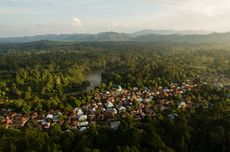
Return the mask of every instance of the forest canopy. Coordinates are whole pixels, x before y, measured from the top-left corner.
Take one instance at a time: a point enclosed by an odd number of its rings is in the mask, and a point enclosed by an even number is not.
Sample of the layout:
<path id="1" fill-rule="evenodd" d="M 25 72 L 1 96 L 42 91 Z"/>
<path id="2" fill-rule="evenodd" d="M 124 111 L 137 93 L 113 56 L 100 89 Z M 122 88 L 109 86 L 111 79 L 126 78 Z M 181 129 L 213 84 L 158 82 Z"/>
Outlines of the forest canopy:
<path id="1" fill-rule="evenodd" d="M 230 82 L 230 48 L 219 44 L 204 44 L 176 43 L 120 42 L 82 42 L 82 43 L 39 41 L 30 43 L 14 44 L 0 44 L 0 104 L 1 108 L 0 141 L 0 151 L 166 151 L 170 152 L 177 151 L 195 151 L 199 152 L 206 151 L 230 151 L 230 137 L 230 94 L 229 90 Z M 185 86 L 185 82 L 189 82 L 191 86 L 195 85 L 199 87 L 190 90 L 183 94 L 159 95 L 153 96 L 152 103 L 148 104 L 150 108 L 153 107 L 154 117 L 144 116 L 142 120 L 137 120 L 131 115 L 118 119 L 120 124 L 117 129 L 111 129 L 107 123 L 91 123 L 85 131 L 71 130 L 69 122 L 76 121 L 69 118 L 73 109 L 93 104 L 93 100 L 104 100 L 95 98 L 101 93 L 101 97 L 108 91 L 113 90 L 115 85 L 138 95 L 138 91 L 150 90 L 154 92 L 159 90 L 170 89 L 175 92 L 177 88 L 173 89 L 173 85 Z M 37 122 L 31 121 L 21 128 L 6 128 L 3 124 L 10 120 L 4 114 L 14 112 L 25 118 L 30 117 L 37 113 L 45 114 L 55 110 L 63 113 L 61 120 L 63 120 L 62 125 L 54 123 L 47 131 L 35 128 Z M 103 70 L 101 84 L 91 91 L 85 89 L 90 84 L 85 78 L 85 74 L 96 70 Z M 195 104 L 190 108 L 178 108 L 177 104 L 182 105 L 191 101 Z M 134 109 L 141 104 L 133 100 L 130 108 Z M 162 108 L 167 102 L 172 103 L 167 107 Z M 143 98 L 148 96 L 143 92 Z M 51 119 L 46 123 L 52 123 Z M 96 110 L 95 114 L 100 115 Z"/>

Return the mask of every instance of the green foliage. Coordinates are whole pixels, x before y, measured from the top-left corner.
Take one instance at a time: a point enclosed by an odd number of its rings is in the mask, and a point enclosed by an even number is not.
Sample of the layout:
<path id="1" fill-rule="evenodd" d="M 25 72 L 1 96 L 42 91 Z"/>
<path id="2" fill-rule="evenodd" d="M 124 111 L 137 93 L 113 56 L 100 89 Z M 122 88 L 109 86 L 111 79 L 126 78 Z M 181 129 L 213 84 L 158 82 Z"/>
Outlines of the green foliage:
<path id="1" fill-rule="evenodd" d="M 179 111 L 176 105 L 172 105 L 171 109 L 162 112 L 155 110 L 156 117 L 137 120 L 131 117 L 120 120 L 121 124 L 117 130 L 113 130 L 106 125 L 92 125 L 84 132 L 80 132 L 72 130 L 68 131 L 69 127 L 68 123 L 62 126 L 54 125 L 47 131 L 43 131 L 31 128 L 17 130 L 8 128 L 0 127 L 0 151 L 93 151 L 97 152 L 102 151 L 120 151 L 135 152 L 139 151 L 178 152 L 230 151 L 230 106 L 229 91 L 214 84 L 217 81 L 224 84 L 229 83 L 230 75 L 229 71 L 230 63 L 230 52 L 224 49 L 205 45 L 192 46 L 187 44 L 168 45 L 164 44 L 136 43 L 95 43 L 91 43 L 63 44 L 59 44 L 55 47 L 51 45 L 47 45 L 45 49 L 37 43 L 34 44 L 36 49 L 29 49 L 32 47 L 21 47 L 11 50 L 6 47 L 6 51 L 0 53 L 0 104 L 1 108 L 10 108 L 27 115 L 34 111 L 39 112 L 52 109 L 58 109 L 64 112 L 68 112 L 75 107 L 79 107 L 91 101 L 92 96 L 95 92 L 99 93 L 113 87 L 114 84 L 119 84 L 126 88 L 138 87 L 143 88 L 146 86 L 152 89 L 159 87 L 167 87 L 176 83 L 182 83 L 189 79 L 199 84 L 205 82 L 212 85 L 203 85 L 202 88 L 190 91 L 187 99 L 193 101 L 197 106 L 193 107 L 190 111 L 183 110 Z M 88 84 L 84 79 L 85 73 L 99 69 L 105 69 L 102 75 L 102 83 L 95 89 L 91 91 L 85 91 Z M 179 117 L 173 120 L 169 119 L 167 115 L 171 113 L 178 113 Z M 173 99 L 181 103 L 184 99 L 183 95 L 178 95 Z M 68 119 L 67 115 L 64 115 L 59 119 L 67 121 Z M 138 103 L 134 102 L 132 107 L 138 107 Z"/>

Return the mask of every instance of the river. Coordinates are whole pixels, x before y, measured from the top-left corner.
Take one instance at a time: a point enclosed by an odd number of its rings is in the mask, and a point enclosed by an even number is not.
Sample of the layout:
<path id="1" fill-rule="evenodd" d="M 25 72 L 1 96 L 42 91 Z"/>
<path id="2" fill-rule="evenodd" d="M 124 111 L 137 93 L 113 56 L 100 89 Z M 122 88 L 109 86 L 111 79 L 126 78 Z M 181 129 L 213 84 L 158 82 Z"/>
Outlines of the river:
<path id="1" fill-rule="evenodd" d="M 104 71 L 102 70 L 98 70 L 90 72 L 85 75 L 85 80 L 88 80 L 90 82 L 90 86 L 86 88 L 88 89 L 86 90 L 90 90 L 93 89 L 100 84 L 101 80 L 101 73 Z"/>

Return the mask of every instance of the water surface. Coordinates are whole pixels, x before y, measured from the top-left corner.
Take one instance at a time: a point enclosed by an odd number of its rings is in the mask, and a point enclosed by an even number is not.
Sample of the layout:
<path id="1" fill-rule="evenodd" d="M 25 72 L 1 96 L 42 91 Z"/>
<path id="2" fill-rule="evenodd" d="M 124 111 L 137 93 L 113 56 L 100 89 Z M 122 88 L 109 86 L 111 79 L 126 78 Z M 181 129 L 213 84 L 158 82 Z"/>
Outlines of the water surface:
<path id="1" fill-rule="evenodd" d="M 100 84 L 101 80 L 101 76 L 102 70 L 98 70 L 90 72 L 85 75 L 85 80 L 88 80 L 90 82 L 90 86 L 86 88 L 88 89 L 86 90 L 90 90 L 93 89 Z"/>

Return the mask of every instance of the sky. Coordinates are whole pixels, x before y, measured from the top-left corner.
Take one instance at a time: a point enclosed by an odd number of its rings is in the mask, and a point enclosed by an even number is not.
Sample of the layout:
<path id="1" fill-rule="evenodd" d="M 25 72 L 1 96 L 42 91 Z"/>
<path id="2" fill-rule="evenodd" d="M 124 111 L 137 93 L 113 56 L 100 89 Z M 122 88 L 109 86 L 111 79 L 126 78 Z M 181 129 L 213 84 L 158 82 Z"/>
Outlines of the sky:
<path id="1" fill-rule="evenodd" d="M 157 30 L 162 29 L 185 30 L 202 30 L 220 32 L 226 32 L 230 31 L 230 0 L 0 0 L 0 37 L 7 37 L 31 35 L 44 34 L 87 33 L 95 33 L 108 31 L 123 32 L 128 33 L 146 29 L 152 29 Z"/>

